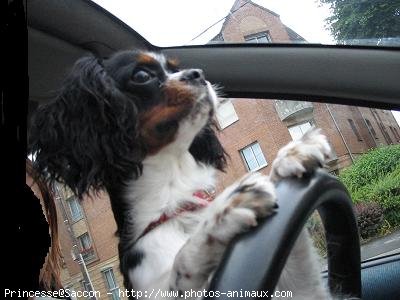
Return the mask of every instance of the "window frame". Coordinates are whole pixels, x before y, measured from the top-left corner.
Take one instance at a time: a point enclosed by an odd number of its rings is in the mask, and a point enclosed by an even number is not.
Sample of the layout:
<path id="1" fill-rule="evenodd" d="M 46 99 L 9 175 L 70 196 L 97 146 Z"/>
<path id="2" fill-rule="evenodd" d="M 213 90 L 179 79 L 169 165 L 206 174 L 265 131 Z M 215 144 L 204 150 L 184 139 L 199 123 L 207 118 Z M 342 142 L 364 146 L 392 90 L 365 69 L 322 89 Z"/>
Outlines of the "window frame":
<path id="1" fill-rule="evenodd" d="M 93 261 L 96 257 L 96 253 L 94 247 L 93 241 L 90 234 L 87 231 L 80 235 L 76 238 L 79 243 L 80 247 L 80 253 L 85 261 L 88 263 Z M 83 239 L 82 237 L 87 235 L 90 246 L 88 247 L 84 247 Z"/>
<path id="2" fill-rule="evenodd" d="M 230 126 L 238 121 L 239 121 L 239 117 L 237 113 L 234 105 L 231 100 L 232 99 L 227 99 L 223 101 L 222 102 L 217 110 L 216 115 L 215 117 L 218 123 L 219 129 L 222 130 Z M 228 121 L 230 122 L 223 122 L 226 121 L 222 119 L 219 113 L 220 109 L 225 105 L 229 105 L 232 107 L 233 113 L 229 116 L 233 119 Z"/>
<path id="3" fill-rule="evenodd" d="M 372 124 L 369 119 L 365 119 L 367 126 L 369 129 L 371 133 L 375 139 L 379 139 L 375 130 L 372 125 Z"/>
<path id="4" fill-rule="evenodd" d="M 119 289 L 120 289 L 117 281 L 112 267 L 110 267 L 100 271 L 102 272 L 106 283 L 108 294 L 112 300 L 118 300 L 122 298 L 119 295 Z M 108 273 L 112 275 L 110 276 L 114 284 L 114 287 L 111 287 L 106 274 Z M 115 295 L 115 291 L 118 291 L 117 295 L 116 293 Z"/>
<path id="5" fill-rule="evenodd" d="M 396 141 L 400 141 L 400 137 L 398 133 L 396 128 L 392 126 L 389 126 L 390 129 Z"/>
<path id="6" fill-rule="evenodd" d="M 272 43 L 272 39 L 270 34 L 268 30 L 264 31 L 262 31 L 244 36 L 244 39 L 246 43 L 264 44 Z M 268 42 L 259 42 L 258 39 L 262 37 L 266 37 L 266 38 Z M 257 41 L 255 42 L 249 42 L 253 40 Z"/>
<path id="7" fill-rule="evenodd" d="M 79 201 L 76 197 L 72 196 L 67 199 L 66 200 L 69 210 L 70 215 L 73 222 L 76 222 L 84 218 L 84 215 L 82 207 L 79 202 Z M 73 211 L 72 205 L 70 204 L 75 203 L 75 209 L 76 207 L 79 211 L 79 215 L 75 215 Z"/>
<path id="8" fill-rule="evenodd" d="M 265 157 L 264 153 L 262 150 L 260 143 L 257 141 L 255 141 L 244 147 L 239 150 L 239 152 L 241 156 L 243 161 L 246 168 L 249 172 L 257 171 L 268 166 L 268 161 Z M 243 151 L 247 149 L 250 149 L 253 155 L 255 160 L 257 163 L 258 167 L 254 168 L 255 169 L 250 169 L 249 164 Z M 265 161 L 265 163 L 261 165 L 257 159 L 255 152 L 254 154 L 253 146 L 255 145 L 258 144 L 262 154 Z"/>
<path id="9" fill-rule="evenodd" d="M 354 121 L 355 120 L 349 119 L 347 119 L 354 134 L 360 142 L 364 140 L 363 139 Z"/>
<path id="10" fill-rule="evenodd" d="M 313 119 L 309 119 L 311 120 L 302 121 L 304 122 L 296 123 L 295 125 L 291 125 L 287 127 L 289 134 L 294 142 L 295 140 L 293 137 L 291 131 L 290 133 L 290 129 L 296 127 L 300 127 L 301 132 L 302 131 L 300 126 L 301 126 L 308 123 L 309 125 L 310 123 L 310 127 L 306 132 L 302 132 L 302 136 L 309 130 L 315 126 L 315 123 Z M 301 138 L 301 137 L 297 139 L 296 140 L 297 140 Z"/>

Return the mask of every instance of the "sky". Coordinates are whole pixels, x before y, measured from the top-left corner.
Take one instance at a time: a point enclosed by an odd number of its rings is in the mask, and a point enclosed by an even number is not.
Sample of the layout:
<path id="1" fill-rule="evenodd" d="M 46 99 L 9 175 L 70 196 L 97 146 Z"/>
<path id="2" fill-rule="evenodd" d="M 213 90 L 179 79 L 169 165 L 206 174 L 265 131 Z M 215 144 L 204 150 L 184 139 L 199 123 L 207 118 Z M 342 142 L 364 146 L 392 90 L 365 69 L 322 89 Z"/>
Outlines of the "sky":
<path id="1" fill-rule="evenodd" d="M 191 42 L 191 40 L 210 26 L 226 16 L 235 0 L 191 0 L 170 0 L 166 1 L 158 0 L 135 1 L 131 0 L 95 0 L 95 2 L 102 6 L 118 17 L 155 45 L 162 46 L 169 46 L 190 44 L 194 43 L 201 44 L 206 43 L 220 31 L 223 21 L 219 22 L 199 38 Z M 329 16 L 329 9 L 325 6 L 319 6 L 318 0 L 254 0 L 252 1 L 271 10 L 280 15 L 281 21 L 302 36 L 309 42 L 334 43 L 329 31 L 324 29 L 324 19 Z M 151 12 L 150 14 L 143 12 Z"/>
<path id="2" fill-rule="evenodd" d="M 170 0 L 166 1 L 160 0 L 147 0 L 143 1 L 125 0 L 93 0 L 122 20 L 152 43 L 158 46 L 174 46 L 178 45 L 205 44 L 219 32 L 223 23 L 223 18 L 227 15 L 235 0 Z M 310 43 L 334 44 L 334 40 L 329 31 L 325 27 L 325 20 L 330 14 L 329 8 L 319 4 L 318 0 L 254 0 L 252 1 L 279 14 L 282 22 L 302 36 Z M 393 112 L 396 119 L 400 125 L 400 112 Z M 200 34 L 200 37 L 192 40 Z M 206 29 L 212 27 L 202 34 Z"/>
<path id="3" fill-rule="evenodd" d="M 392 111 L 393 114 L 396 120 L 400 127 L 400 111 Z"/>

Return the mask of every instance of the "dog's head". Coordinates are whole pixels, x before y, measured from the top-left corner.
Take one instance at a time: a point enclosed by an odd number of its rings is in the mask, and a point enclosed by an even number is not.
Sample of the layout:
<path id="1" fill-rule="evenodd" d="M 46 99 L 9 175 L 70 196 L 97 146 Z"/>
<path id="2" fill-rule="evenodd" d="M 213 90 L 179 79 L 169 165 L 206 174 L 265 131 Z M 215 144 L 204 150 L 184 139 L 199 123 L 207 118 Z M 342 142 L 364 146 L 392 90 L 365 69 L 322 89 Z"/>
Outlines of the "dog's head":
<path id="1" fill-rule="evenodd" d="M 30 130 L 29 149 L 35 155 L 35 167 L 49 179 L 64 182 L 80 197 L 92 187 L 96 190 L 140 176 L 143 158 L 149 155 L 154 155 L 171 145 L 178 146 L 171 149 L 188 149 L 197 161 L 212 165 L 221 171 L 225 165 L 225 153 L 214 132 L 212 119 L 217 103 L 217 97 L 215 91 L 199 69 L 178 70 L 176 63 L 159 55 L 136 51 L 125 51 L 116 54 L 108 59 L 100 61 L 94 57 L 86 57 L 77 61 L 55 101 L 44 105 L 38 109 L 33 118 Z"/>

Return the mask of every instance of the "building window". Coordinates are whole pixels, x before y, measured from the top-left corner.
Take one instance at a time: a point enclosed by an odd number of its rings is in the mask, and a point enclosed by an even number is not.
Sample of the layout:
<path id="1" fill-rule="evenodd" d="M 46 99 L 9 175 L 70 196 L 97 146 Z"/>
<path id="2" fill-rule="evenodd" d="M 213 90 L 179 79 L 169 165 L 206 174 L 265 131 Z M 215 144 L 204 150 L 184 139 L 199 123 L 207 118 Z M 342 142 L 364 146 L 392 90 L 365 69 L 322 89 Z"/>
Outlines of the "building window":
<path id="1" fill-rule="evenodd" d="M 92 290 L 88 281 L 87 283 L 85 280 L 81 280 L 82 288 L 83 286 L 84 291 L 89 292 Z M 89 297 L 89 295 L 85 298 L 87 299 L 91 299 L 93 298 Z"/>
<path id="2" fill-rule="evenodd" d="M 396 128 L 391 126 L 389 126 L 390 130 L 391 130 L 393 135 L 397 141 L 400 141 L 400 137 L 398 133 Z"/>
<path id="3" fill-rule="evenodd" d="M 373 127 L 371 123 L 368 119 L 365 119 L 366 123 L 368 127 L 368 128 L 375 139 L 378 139 L 376 132 Z"/>
<path id="4" fill-rule="evenodd" d="M 311 121 L 309 121 L 304 123 L 289 127 L 288 128 L 290 134 L 293 140 L 298 140 L 309 130 L 313 127 L 313 122 Z"/>
<path id="5" fill-rule="evenodd" d="M 73 284 L 67 284 L 69 285 L 65 285 L 65 289 L 67 290 L 67 289 L 72 291 L 76 291 L 74 289 Z"/>
<path id="6" fill-rule="evenodd" d="M 238 120 L 238 116 L 237 115 L 234 107 L 231 101 L 227 100 L 219 106 L 216 115 L 220 128 L 223 129 L 227 127 Z"/>
<path id="7" fill-rule="evenodd" d="M 390 136 L 387 132 L 385 127 L 382 122 L 381 124 L 380 122 L 382 132 L 385 137 L 387 142 L 389 143 L 387 144 L 392 144 L 392 140 Z"/>
<path id="8" fill-rule="evenodd" d="M 92 242 L 88 233 L 87 231 L 86 233 L 85 233 L 81 235 L 77 238 L 80 244 L 81 248 L 81 252 L 82 256 L 85 261 L 94 258 L 94 250 L 92 244 Z"/>
<path id="9" fill-rule="evenodd" d="M 348 121 L 351 127 L 353 132 L 356 136 L 359 141 L 362 141 L 363 140 L 358 130 L 355 125 L 354 121 L 350 119 L 348 119 Z"/>
<path id="10" fill-rule="evenodd" d="M 248 43 L 271 43 L 272 41 L 268 31 L 263 31 L 265 32 L 260 32 L 255 34 L 247 35 L 244 38 L 247 44 Z"/>
<path id="11" fill-rule="evenodd" d="M 110 268 L 108 269 L 103 271 L 104 276 L 107 284 L 108 289 L 108 293 L 106 294 L 109 294 L 112 300 L 118 300 L 120 299 L 119 294 L 119 288 L 114 275 L 112 268 Z"/>
<path id="12" fill-rule="evenodd" d="M 72 221 L 77 221 L 83 218 L 82 208 L 81 207 L 78 199 L 74 197 L 70 197 L 72 198 L 67 199 L 67 202 L 70 210 Z"/>
<path id="13" fill-rule="evenodd" d="M 91 290 L 89 282 L 87 282 L 84 280 L 81 281 L 82 286 L 85 291 L 89 291 Z"/>
<path id="14" fill-rule="evenodd" d="M 258 142 L 256 142 L 240 150 L 240 152 L 242 156 L 248 170 L 251 171 L 257 170 L 267 166 L 267 162 L 263 154 L 260 146 Z"/>

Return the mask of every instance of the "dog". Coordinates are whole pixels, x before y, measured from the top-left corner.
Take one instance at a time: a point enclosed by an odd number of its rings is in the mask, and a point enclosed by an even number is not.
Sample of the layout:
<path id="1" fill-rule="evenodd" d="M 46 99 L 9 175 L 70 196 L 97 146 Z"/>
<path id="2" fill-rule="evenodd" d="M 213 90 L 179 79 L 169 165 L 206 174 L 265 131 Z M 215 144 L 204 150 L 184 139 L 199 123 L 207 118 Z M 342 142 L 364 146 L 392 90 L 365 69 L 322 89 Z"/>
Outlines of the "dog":
<path id="1" fill-rule="evenodd" d="M 77 61 L 54 101 L 40 107 L 33 118 L 29 134 L 30 151 L 35 155 L 34 167 L 49 182 L 57 181 L 67 185 L 79 197 L 101 190 L 108 192 L 117 227 L 120 268 L 127 291 L 175 291 L 180 295 L 188 291 L 199 291 L 206 288 L 230 241 L 237 235 L 257 225 L 257 220 L 279 212 L 273 185 L 283 178 L 294 176 L 300 177 L 322 165 L 331 152 L 325 137 L 317 130 L 310 131 L 299 141 L 293 141 L 279 151 L 269 177 L 256 173 L 247 174 L 212 200 L 208 192 L 214 188 L 216 172 L 223 171 L 227 163 L 227 156 L 215 133 L 214 117 L 218 106 L 217 89 L 207 81 L 201 69 L 179 69 L 176 61 L 154 53 L 139 51 L 121 51 L 106 59 L 84 57 Z M 330 295 L 321 282 L 311 244 L 307 235 L 304 231 L 296 243 L 278 284 L 280 290 L 293 290 L 294 299 L 329 299 Z"/>

